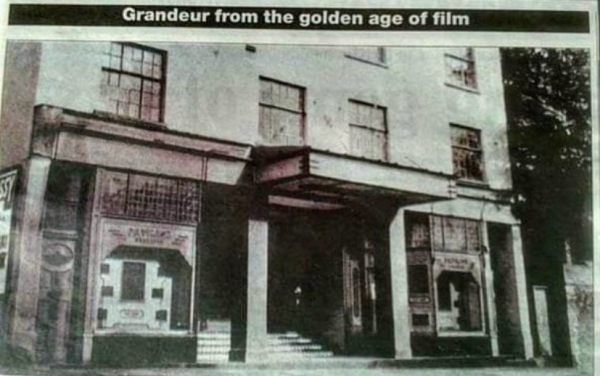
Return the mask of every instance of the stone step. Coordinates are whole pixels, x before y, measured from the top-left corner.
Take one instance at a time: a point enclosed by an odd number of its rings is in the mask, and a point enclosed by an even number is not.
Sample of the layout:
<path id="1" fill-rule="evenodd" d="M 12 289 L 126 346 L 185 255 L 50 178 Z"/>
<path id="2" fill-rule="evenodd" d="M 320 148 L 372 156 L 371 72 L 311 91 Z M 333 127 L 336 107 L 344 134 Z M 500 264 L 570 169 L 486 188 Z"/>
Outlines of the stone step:
<path id="1" fill-rule="evenodd" d="M 200 332 L 196 334 L 197 338 L 210 339 L 221 339 L 230 338 L 231 334 L 230 333 L 212 332 Z"/>
<path id="2" fill-rule="evenodd" d="M 225 363 L 229 362 L 229 355 L 230 354 L 227 353 L 223 354 L 198 354 L 196 358 L 196 362 L 199 363 Z"/>
<path id="3" fill-rule="evenodd" d="M 267 341 L 271 344 L 293 343 L 304 344 L 312 343 L 314 342 L 310 339 L 306 338 L 296 338 L 292 339 L 290 338 L 286 338 L 270 337 Z"/>
<path id="4" fill-rule="evenodd" d="M 322 346 L 316 344 L 312 344 L 294 345 L 282 344 L 284 345 L 277 345 L 269 346 L 269 351 L 319 351 L 323 349 Z"/>
<path id="5" fill-rule="evenodd" d="M 300 352 L 272 352 L 268 354 L 269 360 L 277 360 L 282 361 L 288 359 L 300 359 L 329 358 L 334 356 L 333 352 L 322 351 L 317 352 L 304 353 Z"/>
<path id="6" fill-rule="evenodd" d="M 227 345 L 231 342 L 229 338 L 225 339 L 198 339 L 197 342 L 198 345 L 203 344 L 208 346 L 215 345 Z"/>

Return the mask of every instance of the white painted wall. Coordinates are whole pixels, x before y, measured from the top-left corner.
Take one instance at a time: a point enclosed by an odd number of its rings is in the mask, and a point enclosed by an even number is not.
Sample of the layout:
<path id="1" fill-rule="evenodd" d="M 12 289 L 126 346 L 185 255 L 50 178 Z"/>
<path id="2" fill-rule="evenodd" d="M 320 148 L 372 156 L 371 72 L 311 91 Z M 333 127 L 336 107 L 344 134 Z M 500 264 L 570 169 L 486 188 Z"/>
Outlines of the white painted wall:
<path id="1" fill-rule="evenodd" d="M 168 52 L 165 122 L 169 128 L 219 138 L 254 144 L 261 143 L 258 133 L 258 109 L 259 77 L 263 76 L 306 87 L 306 113 L 307 143 L 315 148 L 349 154 L 348 99 L 352 98 L 387 107 L 390 162 L 450 173 L 452 169 L 449 126 L 451 122 L 481 129 L 487 182 L 495 189 L 510 188 L 509 162 L 506 143 L 506 122 L 500 68 L 499 50 L 489 48 L 477 49 L 475 54 L 478 85 L 478 93 L 470 92 L 445 85 L 444 48 L 386 48 L 386 66 L 371 64 L 348 58 L 343 47 L 310 47 L 257 45 L 254 53 L 246 50 L 244 45 L 151 44 Z M 88 112 L 108 110 L 101 97 L 102 65 L 106 65 L 107 42 L 44 42 L 36 102 Z"/>

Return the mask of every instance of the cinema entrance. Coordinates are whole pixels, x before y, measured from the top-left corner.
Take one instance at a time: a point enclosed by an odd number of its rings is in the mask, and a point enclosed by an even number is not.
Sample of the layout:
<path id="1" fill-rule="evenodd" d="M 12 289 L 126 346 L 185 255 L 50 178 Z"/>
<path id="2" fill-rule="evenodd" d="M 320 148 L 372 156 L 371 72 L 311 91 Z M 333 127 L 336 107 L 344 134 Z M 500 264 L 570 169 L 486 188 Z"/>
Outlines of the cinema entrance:
<path id="1" fill-rule="evenodd" d="M 267 327 L 270 338 L 278 338 L 281 346 L 287 346 L 290 352 L 302 352 L 304 356 L 358 355 L 363 356 L 385 356 L 391 354 L 393 345 L 390 336 L 390 294 L 386 240 L 374 225 L 369 226 L 366 219 L 361 219 L 357 212 L 347 208 L 331 212 L 317 211 L 301 211 L 282 208 L 277 208 L 271 211 L 269 243 L 268 310 Z"/>

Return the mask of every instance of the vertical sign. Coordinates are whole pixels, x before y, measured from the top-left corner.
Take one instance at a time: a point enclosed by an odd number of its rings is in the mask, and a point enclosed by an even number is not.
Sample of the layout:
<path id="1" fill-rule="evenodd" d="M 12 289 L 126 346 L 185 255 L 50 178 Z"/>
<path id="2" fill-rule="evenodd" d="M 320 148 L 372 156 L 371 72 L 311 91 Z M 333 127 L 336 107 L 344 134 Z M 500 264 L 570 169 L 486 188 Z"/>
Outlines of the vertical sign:
<path id="1" fill-rule="evenodd" d="M 12 217 L 12 213 L 17 175 L 17 170 L 14 170 L 0 175 L 0 295 L 5 293 L 6 287 L 7 263 L 10 240 Z"/>

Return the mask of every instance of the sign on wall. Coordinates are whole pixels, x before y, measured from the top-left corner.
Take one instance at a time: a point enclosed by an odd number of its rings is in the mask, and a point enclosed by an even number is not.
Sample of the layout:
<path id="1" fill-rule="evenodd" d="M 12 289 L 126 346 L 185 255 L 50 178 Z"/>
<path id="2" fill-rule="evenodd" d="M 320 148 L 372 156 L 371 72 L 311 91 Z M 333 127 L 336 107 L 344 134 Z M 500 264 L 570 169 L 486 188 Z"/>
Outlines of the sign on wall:
<path id="1" fill-rule="evenodd" d="M 151 249 L 173 249 L 180 252 L 190 266 L 194 266 L 195 238 L 195 228 L 188 226 L 171 225 L 127 220 L 105 218 L 102 220 L 101 229 L 101 246 L 103 258 L 118 247 L 123 246 Z"/>
<path id="2" fill-rule="evenodd" d="M 0 294 L 4 294 L 6 290 L 7 261 L 9 249 L 12 218 L 12 212 L 14 200 L 17 177 L 17 170 L 13 170 L 0 175 Z"/>

